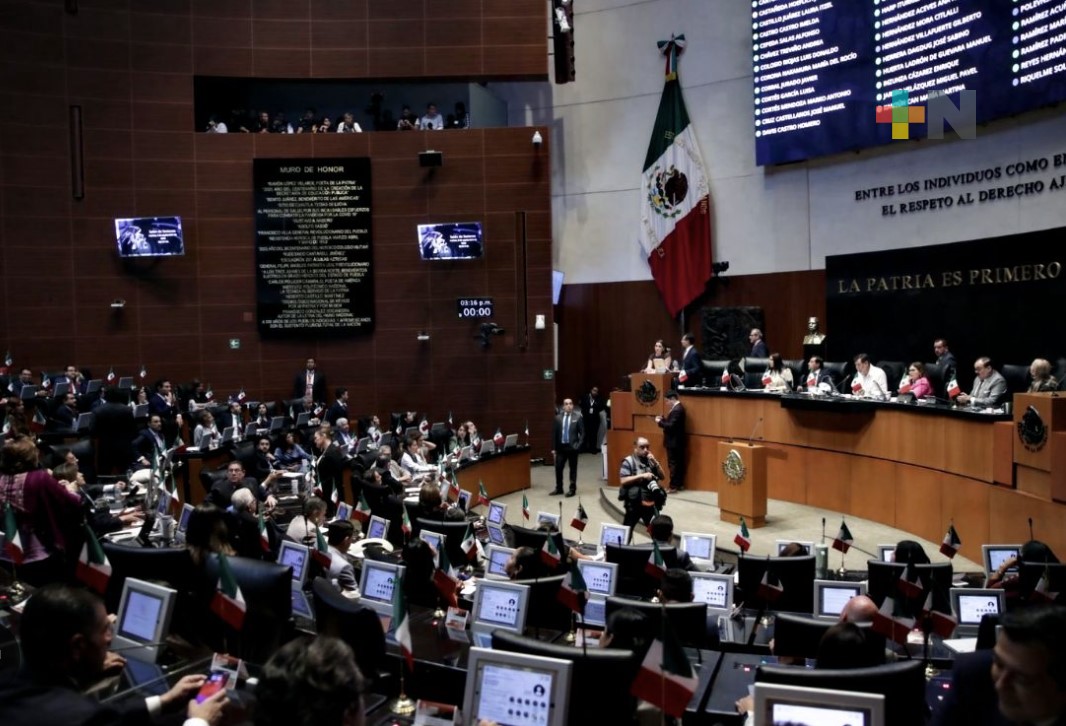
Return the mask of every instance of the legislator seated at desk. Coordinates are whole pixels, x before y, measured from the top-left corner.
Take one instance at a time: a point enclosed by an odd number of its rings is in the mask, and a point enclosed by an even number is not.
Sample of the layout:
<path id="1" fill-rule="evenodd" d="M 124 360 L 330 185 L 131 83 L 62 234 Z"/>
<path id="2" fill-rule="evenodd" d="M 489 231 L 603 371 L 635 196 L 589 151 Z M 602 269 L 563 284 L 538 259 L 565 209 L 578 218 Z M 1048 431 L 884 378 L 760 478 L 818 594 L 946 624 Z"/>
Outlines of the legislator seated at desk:
<path id="1" fill-rule="evenodd" d="M 872 364 L 867 354 L 862 353 L 854 357 L 856 371 L 852 380 L 852 392 L 861 395 L 865 398 L 883 401 L 889 399 L 889 388 L 886 375 L 884 370 Z"/>
<path id="2" fill-rule="evenodd" d="M 977 408 L 992 408 L 1000 405 L 1006 398 L 1008 394 L 1008 387 L 1005 378 L 992 367 L 991 360 L 987 357 L 977 358 L 974 364 L 975 380 L 970 394 L 963 393 L 958 395 L 957 400 L 959 404 L 971 406 Z"/>

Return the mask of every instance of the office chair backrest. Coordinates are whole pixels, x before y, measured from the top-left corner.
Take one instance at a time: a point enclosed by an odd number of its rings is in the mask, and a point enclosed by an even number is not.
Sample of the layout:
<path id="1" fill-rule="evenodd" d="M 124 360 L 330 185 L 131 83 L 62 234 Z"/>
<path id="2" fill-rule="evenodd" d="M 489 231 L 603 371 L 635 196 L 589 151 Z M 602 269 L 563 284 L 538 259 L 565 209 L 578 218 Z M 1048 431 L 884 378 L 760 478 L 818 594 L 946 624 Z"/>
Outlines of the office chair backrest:
<path id="1" fill-rule="evenodd" d="M 239 634 L 235 634 L 227 627 L 221 630 L 222 640 L 211 645 L 220 653 L 227 644 L 238 643 L 237 655 L 253 662 L 264 662 L 288 639 L 292 630 L 292 607 L 291 603 L 292 577 L 290 566 L 239 557 L 227 557 L 228 562 L 246 603 L 246 609 L 243 627 Z M 207 592 L 203 593 L 209 602 L 219 579 L 218 555 L 211 555 L 205 563 Z M 211 614 L 211 618 L 218 622 L 218 617 Z"/>
<path id="2" fill-rule="evenodd" d="M 628 595 L 649 599 L 654 596 L 660 584 L 660 580 L 648 574 L 645 568 L 654 550 L 649 546 L 643 545 L 638 546 L 607 544 L 605 550 L 605 561 L 618 564 L 616 592 L 623 595 Z M 665 565 L 667 569 L 677 566 L 677 555 L 675 546 L 659 547 Z"/>
<path id="3" fill-rule="evenodd" d="M 384 668 L 386 655 L 386 637 L 380 619 L 375 611 L 343 595 L 325 577 L 319 577 L 311 584 L 315 616 L 316 633 L 333 636 L 342 640 L 352 647 L 361 672 L 368 678 L 372 679 Z"/>
<path id="4" fill-rule="evenodd" d="M 661 619 L 664 612 L 676 636 L 683 645 L 699 648 L 707 648 L 717 642 L 717 638 L 710 635 L 707 619 L 707 603 L 672 603 L 664 605 L 647 601 L 612 596 L 607 598 L 605 608 L 605 617 L 609 620 L 614 611 L 629 607 L 644 613 L 649 618 L 653 634 L 661 632 Z"/>

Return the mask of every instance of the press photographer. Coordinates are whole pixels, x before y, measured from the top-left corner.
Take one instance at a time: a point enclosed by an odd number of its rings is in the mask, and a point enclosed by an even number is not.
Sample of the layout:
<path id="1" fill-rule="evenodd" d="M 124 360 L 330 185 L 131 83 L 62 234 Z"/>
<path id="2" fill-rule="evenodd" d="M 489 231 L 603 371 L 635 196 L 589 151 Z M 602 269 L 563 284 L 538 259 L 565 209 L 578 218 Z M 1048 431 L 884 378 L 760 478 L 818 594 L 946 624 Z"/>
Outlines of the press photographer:
<path id="1" fill-rule="evenodd" d="M 665 506 L 667 493 L 662 484 L 666 477 L 660 464 L 650 452 L 648 439 L 639 436 L 635 441 L 633 453 L 622 460 L 620 471 L 619 500 L 624 502 L 625 513 L 623 523 L 630 528 L 630 540 L 633 526 L 639 521 L 643 521 L 646 527 L 659 510 Z"/>

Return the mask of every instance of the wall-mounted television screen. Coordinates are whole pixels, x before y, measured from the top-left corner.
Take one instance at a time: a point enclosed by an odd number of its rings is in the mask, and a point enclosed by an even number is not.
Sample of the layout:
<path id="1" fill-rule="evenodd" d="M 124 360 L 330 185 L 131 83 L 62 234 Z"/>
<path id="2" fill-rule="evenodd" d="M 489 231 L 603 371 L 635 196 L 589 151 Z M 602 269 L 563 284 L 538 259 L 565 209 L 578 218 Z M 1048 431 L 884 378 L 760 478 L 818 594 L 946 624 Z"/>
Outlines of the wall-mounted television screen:
<path id="1" fill-rule="evenodd" d="M 483 255 L 483 241 L 482 226 L 480 222 L 466 222 L 462 223 L 430 224 L 418 225 L 418 234 L 421 258 L 425 260 L 449 260 L 480 259 Z"/>
<path id="2" fill-rule="evenodd" d="M 184 255 L 184 247 L 181 221 L 180 217 L 158 217 L 115 219 L 116 240 L 120 257 L 143 257 Z"/>

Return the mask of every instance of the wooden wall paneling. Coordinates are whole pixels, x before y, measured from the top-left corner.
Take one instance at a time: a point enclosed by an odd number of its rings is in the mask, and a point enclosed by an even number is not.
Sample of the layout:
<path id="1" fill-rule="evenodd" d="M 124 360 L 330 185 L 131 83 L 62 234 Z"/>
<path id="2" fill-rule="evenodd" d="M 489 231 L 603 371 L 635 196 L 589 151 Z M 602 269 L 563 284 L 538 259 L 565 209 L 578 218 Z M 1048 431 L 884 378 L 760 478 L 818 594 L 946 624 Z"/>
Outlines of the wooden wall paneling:
<path id="1" fill-rule="evenodd" d="M 853 457 L 812 450 L 808 450 L 808 455 L 799 459 L 806 458 L 806 505 L 841 512 L 851 511 L 851 496 L 853 489 L 853 483 L 857 477 L 854 469 L 862 465 Z M 777 474 L 783 478 L 797 478 L 798 471 L 792 473 L 787 469 Z M 790 451 L 792 447 L 781 447 L 782 451 Z M 827 525 L 829 532 L 834 528 Z M 774 490 L 771 478 L 771 492 Z"/>
<path id="2" fill-rule="evenodd" d="M 990 496 L 993 488 L 984 483 L 959 477 L 950 477 L 953 481 L 940 485 L 941 499 L 941 512 L 946 521 L 942 528 L 946 533 L 947 521 L 966 522 L 967 532 L 958 532 L 962 542 L 961 553 L 971 560 L 980 561 L 981 555 L 980 544 L 990 542 L 989 510 Z M 942 532 L 939 538 L 932 538 L 934 542 L 939 542 L 944 537 Z"/>
<path id="3" fill-rule="evenodd" d="M 940 492 L 943 473 L 915 467 L 907 467 L 905 473 L 901 472 L 896 483 L 895 527 L 914 533 L 925 539 L 938 542 L 942 539 L 947 528 L 948 520 L 943 516 Z"/>
<path id="4" fill-rule="evenodd" d="M 855 516 L 898 526 L 902 526 L 895 521 L 896 501 L 898 495 L 897 488 L 900 467 L 893 462 L 873 459 L 864 459 L 856 462 L 852 470 L 850 482 L 850 512 Z"/>
<path id="5" fill-rule="evenodd" d="M 1056 552 L 1066 551 L 1066 529 L 1062 525 L 1062 505 L 1000 487 L 993 487 L 989 492 L 989 522 L 988 543 L 1023 543 L 1029 540 L 1028 518 L 1033 518 L 1033 531 L 1035 538 L 1046 543 Z M 959 532 L 960 538 L 965 539 L 967 534 Z"/>
<path id="6" fill-rule="evenodd" d="M 1016 484 L 1017 490 L 1037 497 L 1043 500 L 1050 500 L 1052 495 L 1052 480 L 1049 472 L 1018 465 L 1015 470 Z"/>
<path id="7" fill-rule="evenodd" d="M 769 497 L 799 503 L 809 503 L 810 487 L 804 480 L 802 473 L 805 467 L 809 452 L 796 447 L 776 446 L 772 444 L 763 444 L 766 450 L 765 458 L 767 475 L 767 492 Z M 722 463 L 719 459 L 716 466 L 720 469 Z"/>
<path id="8" fill-rule="evenodd" d="M 996 448 L 990 446 L 981 448 L 973 447 L 972 443 L 985 428 L 986 424 L 976 421 L 966 421 L 945 430 L 944 448 L 945 458 L 945 468 L 987 482 L 993 482 L 993 456 Z"/>

